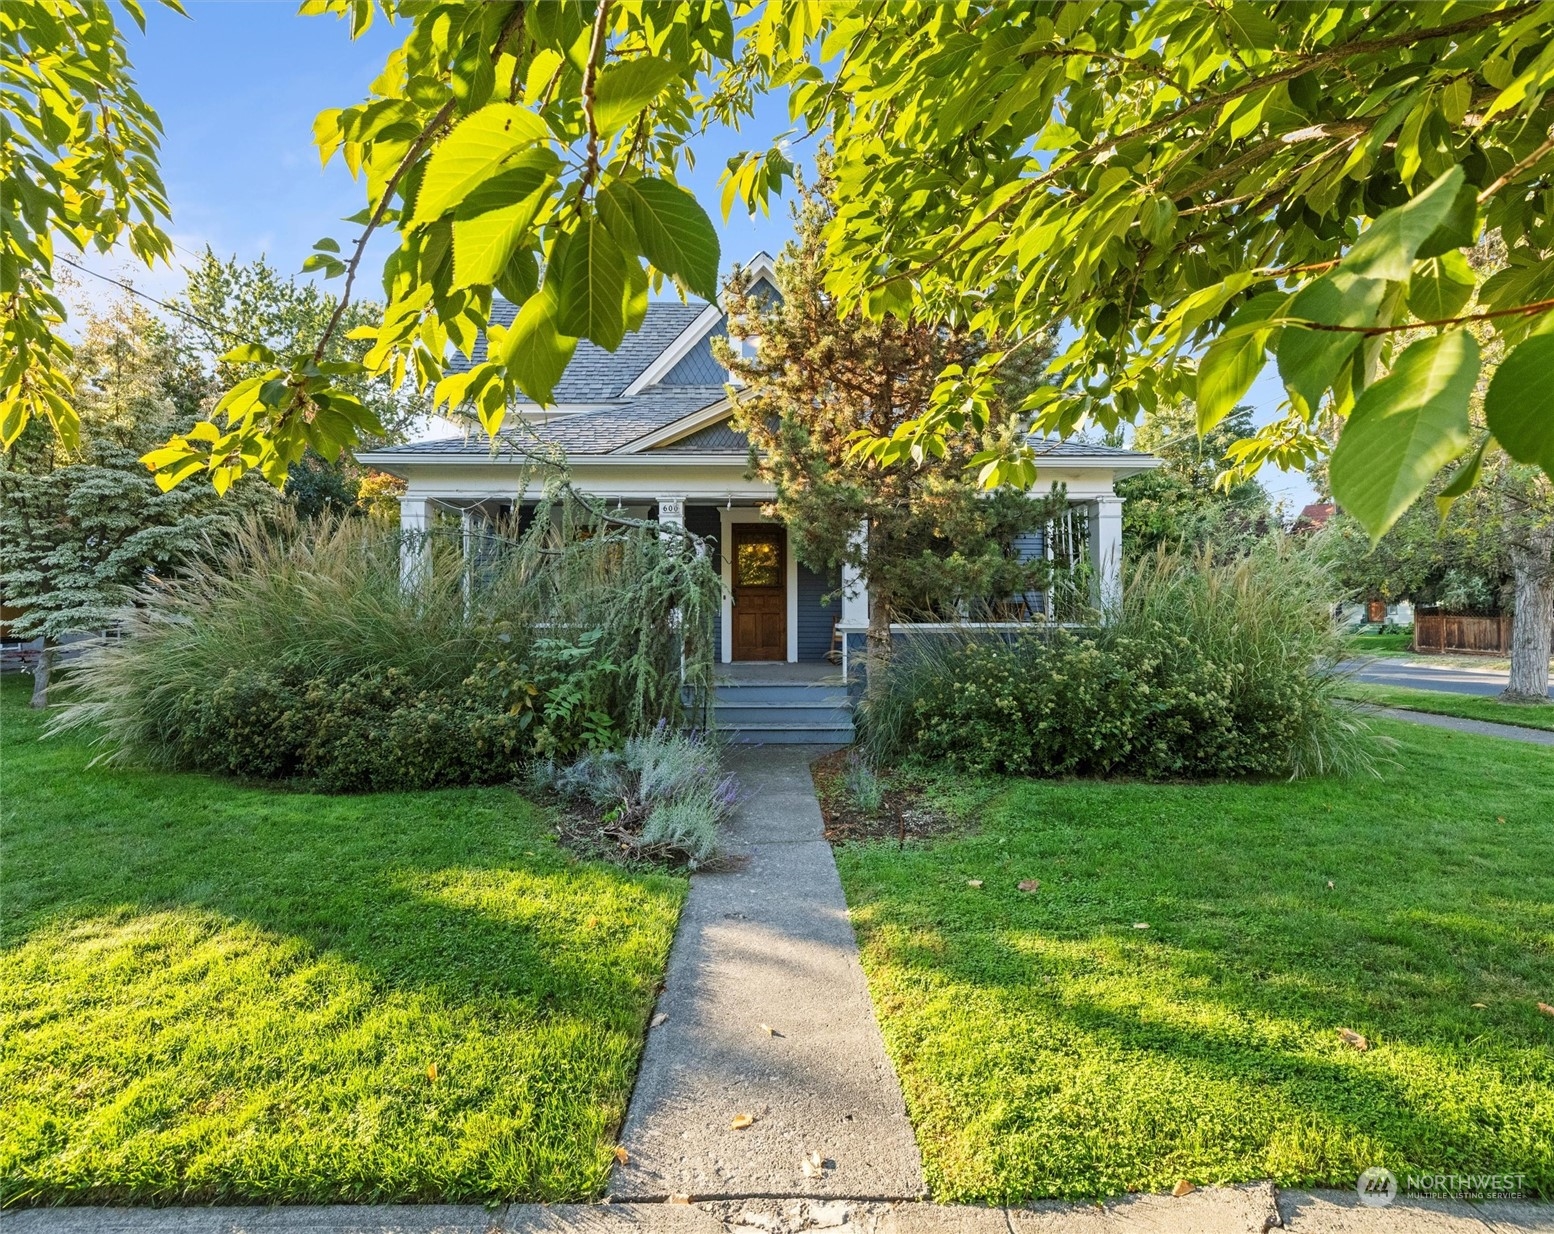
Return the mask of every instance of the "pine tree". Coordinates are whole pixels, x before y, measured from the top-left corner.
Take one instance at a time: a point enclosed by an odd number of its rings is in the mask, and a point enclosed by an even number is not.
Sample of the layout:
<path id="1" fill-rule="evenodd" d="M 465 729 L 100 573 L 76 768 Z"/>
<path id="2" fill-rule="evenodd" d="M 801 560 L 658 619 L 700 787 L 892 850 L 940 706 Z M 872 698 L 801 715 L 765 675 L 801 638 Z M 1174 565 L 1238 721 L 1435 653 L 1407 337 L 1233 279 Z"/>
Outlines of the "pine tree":
<path id="1" fill-rule="evenodd" d="M 213 392 L 211 384 L 179 350 L 160 321 L 126 301 L 89 320 L 70 369 L 83 428 L 79 448 L 67 451 L 45 426 L 33 423 L 0 463 L 0 590 L 7 608 L 21 612 L 8 623 L 16 637 L 44 640 L 35 669 L 33 706 L 46 706 L 52 666 L 59 643 L 72 637 L 111 631 L 136 590 L 187 561 L 236 519 L 275 500 L 265 486 L 244 482 L 237 503 L 227 503 L 190 485 L 163 493 L 138 457 L 170 433 L 191 425 Z"/>
<path id="2" fill-rule="evenodd" d="M 882 437 L 928 409 L 938 376 L 945 365 L 974 363 L 989 344 L 963 321 L 934 324 L 868 319 L 858 312 L 840 318 L 825 286 L 827 269 L 823 230 L 832 214 L 824 159 L 815 185 L 800 185 L 801 199 L 795 213 L 797 236 L 776 262 L 780 298 L 753 289 L 747 273 L 737 271 L 726 291 L 730 336 L 740 343 L 718 342 L 719 358 L 742 384 L 735 400 L 734 423 L 752 442 L 752 466 L 777 487 L 773 512 L 785 522 L 797 560 L 820 572 L 843 563 L 858 568 L 870 589 L 870 645 L 877 654 L 887 649 L 892 620 L 994 613 L 1002 601 L 1041 586 L 1045 563 L 1019 560 L 1012 548 L 1016 537 L 1045 523 L 1056 501 L 1032 500 L 1025 492 L 982 490 L 966 462 L 989 442 L 968 433 L 916 467 L 883 467 L 854 456 L 851 439 L 860 429 Z M 1051 341 L 1043 338 L 1025 348 L 1030 368 L 1046 362 Z"/>

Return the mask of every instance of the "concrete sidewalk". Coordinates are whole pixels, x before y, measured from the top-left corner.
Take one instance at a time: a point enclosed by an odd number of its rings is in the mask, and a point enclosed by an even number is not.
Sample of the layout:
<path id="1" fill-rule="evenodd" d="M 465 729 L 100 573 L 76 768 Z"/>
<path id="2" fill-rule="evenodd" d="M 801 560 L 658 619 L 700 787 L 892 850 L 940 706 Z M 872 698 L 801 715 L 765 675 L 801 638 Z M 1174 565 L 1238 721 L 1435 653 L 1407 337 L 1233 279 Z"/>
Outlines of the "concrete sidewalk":
<path id="1" fill-rule="evenodd" d="M 1386 718 L 1445 729 L 1452 731 L 1519 741 L 1546 746 L 1554 746 L 1554 730 L 1544 730 L 1402 709 L 1379 709 L 1379 714 Z"/>
<path id="2" fill-rule="evenodd" d="M 1554 1206 L 1519 1202 L 1480 1204 L 1400 1198 L 1384 1209 L 1361 1206 L 1354 1192 L 1277 1193 L 1270 1184 L 1202 1189 L 1179 1199 L 1168 1196 L 1133 1196 L 1101 1205 L 1045 1204 L 1009 1209 L 941 1206 L 919 1202 L 878 1203 L 815 1199 L 728 1201 L 691 1204 L 503 1205 L 488 1209 L 475 1205 L 129 1209 L 71 1208 L 21 1210 L 0 1214 L 3 1234 L 627 1234 L 782 1234 L 834 1230 L 847 1234 L 1263 1234 L 1272 1229 L 1298 1234 L 1543 1234 L 1554 1231 Z"/>
<path id="3" fill-rule="evenodd" d="M 732 868 L 693 876 L 621 1140 L 629 1158 L 613 1174 L 608 1189 L 616 1200 L 774 1196 L 846 1197 L 885 1200 L 914 1198 L 924 1193 L 919 1155 L 892 1066 L 885 1054 L 808 767 L 819 751 L 811 747 L 764 746 L 730 751 L 743 793 L 724 846 Z"/>

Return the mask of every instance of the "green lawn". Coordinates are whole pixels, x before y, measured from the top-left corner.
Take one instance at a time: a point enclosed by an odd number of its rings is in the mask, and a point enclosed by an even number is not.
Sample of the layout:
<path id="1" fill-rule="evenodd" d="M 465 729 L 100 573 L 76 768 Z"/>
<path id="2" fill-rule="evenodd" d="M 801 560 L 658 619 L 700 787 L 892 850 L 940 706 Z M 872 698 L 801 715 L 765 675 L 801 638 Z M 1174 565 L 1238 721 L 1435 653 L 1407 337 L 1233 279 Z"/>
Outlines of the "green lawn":
<path id="1" fill-rule="evenodd" d="M 189 775 L 90 769 L 80 744 L 37 740 L 40 723 L 25 707 L 26 682 L 6 681 L 0 695 L 4 850 L 0 890 L 0 1192 L 8 1203 L 582 1199 L 601 1191 L 685 888 L 684 880 L 576 860 L 554 843 L 541 812 L 505 789 L 334 798 L 249 788 Z"/>
<path id="2" fill-rule="evenodd" d="M 1526 1174 L 1527 1189 L 1554 1195 L 1554 1020 L 1536 1006 L 1554 999 L 1554 756 L 1539 747 L 1378 721 L 1401 745 L 1383 779 L 1195 786 L 1022 781 L 992 786 L 971 834 L 899 851 L 893 842 L 842 847 L 837 854 L 889 1052 L 898 1068 L 934 1195 L 944 1201 L 1018 1201 L 1041 1196 L 1084 1197 L 1271 1177 L 1281 1184 L 1350 1186 L 1364 1166 Z M 1340 1026 L 1365 1035 L 1373 1045 L 1363 1054 L 1339 1039 Z M 1021 879 L 1041 880 L 1032 895 L 1016 889 Z"/>
<path id="3" fill-rule="evenodd" d="M 1346 684 L 1342 692 L 1349 697 L 1382 706 L 1541 729 L 1554 730 L 1554 704 L 1504 702 L 1494 697 L 1470 695 L 1353 681 Z"/>
<path id="4" fill-rule="evenodd" d="M 1403 632 L 1354 634 L 1347 637 L 1345 641 L 1350 651 L 1356 654 L 1384 654 L 1390 652 L 1405 652 L 1411 650 L 1413 637 L 1411 630 Z"/>

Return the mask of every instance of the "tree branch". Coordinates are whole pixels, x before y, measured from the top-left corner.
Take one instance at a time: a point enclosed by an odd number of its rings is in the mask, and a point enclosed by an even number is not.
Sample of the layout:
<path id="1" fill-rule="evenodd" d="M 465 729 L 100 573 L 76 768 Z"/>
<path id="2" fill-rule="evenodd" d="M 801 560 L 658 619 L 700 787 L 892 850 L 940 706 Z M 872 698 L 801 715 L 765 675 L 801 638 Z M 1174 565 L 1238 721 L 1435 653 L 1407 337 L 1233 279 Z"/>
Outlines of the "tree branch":
<path id="1" fill-rule="evenodd" d="M 346 278 L 341 295 L 313 353 L 314 363 L 321 361 L 328 343 L 337 329 L 350 302 L 355 277 L 371 236 L 381 223 L 400 181 L 452 115 L 456 104 L 450 99 L 436 114 L 409 148 L 386 183 L 376 207 L 357 242 L 346 269 Z"/>
<path id="2" fill-rule="evenodd" d="M 587 63 L 582 82 L 582 105 L 587 128 L 587 162 L 579 187 L 586 188 L 592 186 L 599 172 L 599 136 L 595 113 L 595 99 L 599 66 L 606 34 L 611 0 L 598 0 Z"/>
<path id="3" fill-rule="evenodd" d="M 903 273 L 890 276 L 915 279 L 933 269 L 1012 207 L 1021 204 L 1041 187 L 1055 179 L 1062 172 L 1093 160 L 1097 155 L 1127 141 L 1155 135 L 1195 113 L 1224 104 L 1252 92 L 1293 79 L 1314 68 L 1353 57 L 1466 33 L 1518 18 L 1538 7 L 1535 0 L 1507 9 L 1483 13 L 1446 26 L 1404 32 L 1363 43 L 1348 42 L 1303 58 L 1289 67 L 1249 80 L 1227 91 L 1207 95 L 1159 119 L 1118 134 L 1075 153 L 1068 161 L 1026 182 L 1023 187 L 944 247 L 936 256 Z M 877 291 L 891 279 L 880 279 L 868 289 Z"/>
<path id="4" fill-rule="evenodd" d="M 1507 184 L 1554 149 L 1554 133 L 1549 138 L 1533 151 L 1515 164 L 1478 194 L 1477 202 L 1481 205 Z"/>
<path id="5" fill-rule="evenodd" d="M 1547 299 L 1522 305 L 1448 318 L 1386 326 L 1362 327 L 1292 320 L 1282 323 L 1298 328 L 1327 332 L 1354 333 L 1369 337 L 1420 329 L 1452 326 L 1510 316 L 1530 316 L 1554 309 L 1554 299 Z"/>

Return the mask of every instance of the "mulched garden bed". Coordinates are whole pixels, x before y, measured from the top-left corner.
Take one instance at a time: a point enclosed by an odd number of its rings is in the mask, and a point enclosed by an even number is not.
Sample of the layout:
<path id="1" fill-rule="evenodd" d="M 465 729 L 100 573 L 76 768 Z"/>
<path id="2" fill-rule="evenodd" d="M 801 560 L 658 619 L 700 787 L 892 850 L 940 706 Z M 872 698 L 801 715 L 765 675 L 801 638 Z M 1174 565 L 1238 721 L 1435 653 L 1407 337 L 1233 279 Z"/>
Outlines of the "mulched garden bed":
<path id="1" fill-rule="evenodd" d="M 852 752 L 844 749 L 825 755 L 810 765 L 825 824 L 825 836 L 834 846 L 856 841 L 894 840 L 903 844 L 908 840 L 922 840 L 964 832 L 964 825 L 931 801 L 920 787 L 904 777 L 894 776 L 885 779 L 882 804 L 874 811 L 865 811 L 857 803 L 847 786 L 847 765 Z"/>

